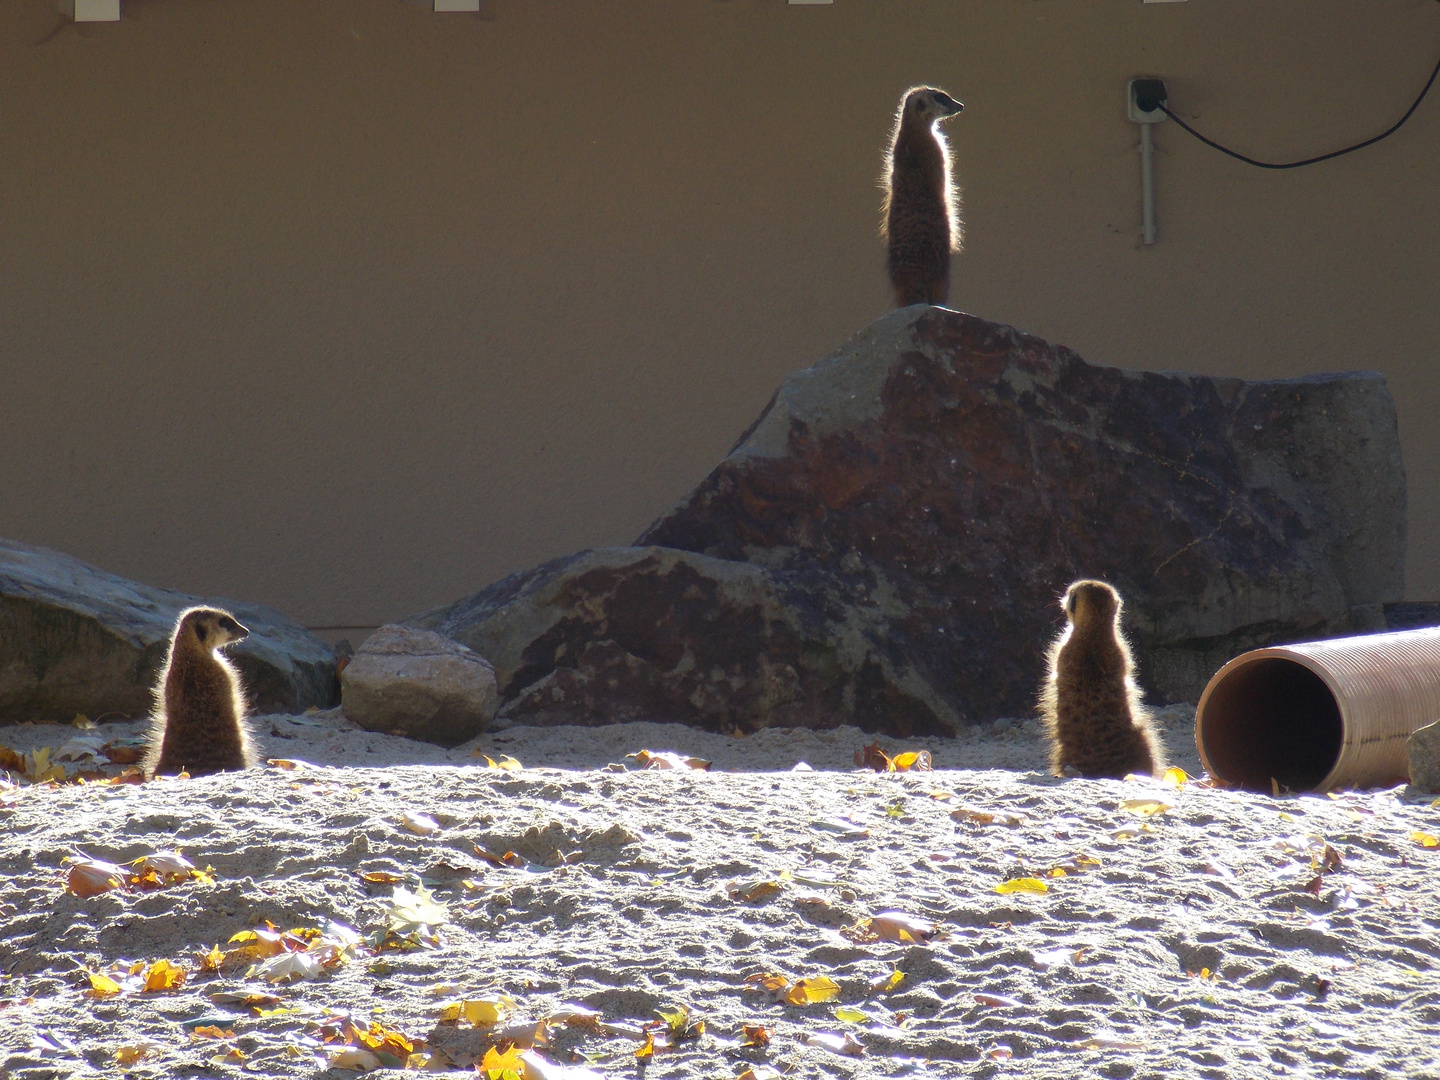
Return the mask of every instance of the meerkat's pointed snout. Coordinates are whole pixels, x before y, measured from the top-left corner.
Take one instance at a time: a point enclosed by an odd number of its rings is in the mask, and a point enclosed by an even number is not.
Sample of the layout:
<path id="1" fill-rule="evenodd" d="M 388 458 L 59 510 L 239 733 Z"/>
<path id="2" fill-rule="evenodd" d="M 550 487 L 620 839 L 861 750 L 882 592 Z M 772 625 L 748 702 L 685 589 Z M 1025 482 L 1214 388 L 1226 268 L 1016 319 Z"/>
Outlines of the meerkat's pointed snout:
<path id="1" fill-rule="evenodd" d="M 947 119 L 961 112 L 964 108 L 963 104 L 942 91 L 936 91 L 936 103 L 940 110 L 940 119 Z"/>

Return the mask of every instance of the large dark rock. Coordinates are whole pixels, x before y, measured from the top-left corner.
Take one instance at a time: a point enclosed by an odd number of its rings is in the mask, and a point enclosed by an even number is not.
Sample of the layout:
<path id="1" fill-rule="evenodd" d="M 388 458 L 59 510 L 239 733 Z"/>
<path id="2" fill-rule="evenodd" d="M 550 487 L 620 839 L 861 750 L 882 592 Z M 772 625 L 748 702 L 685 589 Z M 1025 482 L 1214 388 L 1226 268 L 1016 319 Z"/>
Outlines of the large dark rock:
<path id="1" fill-rule="evenodd" d="M 241 672 L 248 699 L 258 712 L 301 712 L 311 706 L 328 707 L 339 699 L 334 655 L 324 642 L 271 607 L 220 599 L 199 598 L 122 579 L 65 554 L 0 538 L 0 721 L 69 720 L 78 712 L 93 718 L 147 716 L 178 611 L 201 603 L 229 609 L 250 631 L 249 637 L 226 651 Z"/>
<path id="2" fill-rule="evenodd" d="M 1154 700 L 1194 701 L 1217 666 L 1251 647 L 1379 628 L 1403 591 L 1405 488 L 1393 403 L 1381 376 L 1362 373 L 1265 382 L 1096 367 L 1065 348 L 957 312 L 920 306 L 891 312 L 824 361 L 789 378 L 725 460 L 630 548 L 584 553 L 507 578 L 470 599 L 410 621 L 457 639 L 495 663 L 504 716 L 546 723 L 676 719 L 715 728 L 852 723 L 894 733 L 946 732 L 968 721 L 1032 713 L 1048 644 L 1061 623 L 1056 598 L 1078 576 L 1104 577 L 1121 589 L 1144 683 Z"/>
<path id="3" fill-rule="evenodd" d="M 461 602 L 408 620 L 458 641 L 492 661 L 504 704 L 499 717 L 526 724 L 593 724 L 644 720 L 677 721 L 721 731 L 779 726 L 826 728 L 848 723 L 912 734 L 955 731 L 959 715 L 912 670 L 902 648 L 883 639 L 872 600 L 843 580 L 814 570 L 772 571 L 758 565 L 661 548 L 606 548 L 565 557 L 507 578 Z"/>
<path id="4" fill-rule="evenodd" d="M 779 568 L 833 567 L 887 599 L 886 631 L 938 696 L 967 718 L 1029 712 L 1059 615 L 1054 598 L 1079 575 L 1107 579 L 1121 589 L 1145 687 L 1160 700 L 1195 700 L 1218 665 L 1251 647 L 1384 627 L 1384 604 L 1402 599 L 1405 539 L 1405 483 L 1393 402 L 1380 374 L 1357 373 L 1265 382 L 1097 367 L 1067 349 L 945 308 L 911 307 L 886 315 L 831 357 L 791 377 L 727 458 L 680 503 L 636 540 Z"/>

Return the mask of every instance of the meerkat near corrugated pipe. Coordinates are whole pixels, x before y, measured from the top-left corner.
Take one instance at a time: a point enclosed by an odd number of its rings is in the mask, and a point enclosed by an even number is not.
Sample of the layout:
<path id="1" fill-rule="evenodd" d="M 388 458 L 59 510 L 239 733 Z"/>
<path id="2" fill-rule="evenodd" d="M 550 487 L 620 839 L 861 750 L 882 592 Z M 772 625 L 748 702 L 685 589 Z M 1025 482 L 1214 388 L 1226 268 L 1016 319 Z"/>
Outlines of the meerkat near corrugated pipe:
<path id="1" fill-rule="evenodd" d="M 897 110 L 890 147 L 886 155 L 881 233 L 888 240 L 888 269 L 898 308 L 918 303 L 941 304 L 948 298 L 951 254 L 960 250 L 962 239 L 959 197 L 953 181 L 947 141 L 936 125 L 960 112 L 964 106 L 944 91 L 923 85 L 906 91 Z"/>
<path id="2" fill-rule="evenodd" d="M 199 606 L 180 612 L 156 692 L 156 705 L 149 737 L 150 747 L 144 765 L 145 775 L 188 773 L 192 776 L 253 767 L 257 762 L 245 720 L 245 703 L 238 671 L 218 650 L 229 644 L 243 640 L 250 632 L 227 611 Z"/>
<path id="3" fill-rule="evenodd" d="M 1134 679 L 1134 666 L 1129 647 L 1120 627 L 1121 597 L 1113 587 L 1099 580 L 1078 580 L 1068 587 L 1061 602 L 1069 623 L 1048 652 L 1049 673 L 1041 695 L 1042 720 L 1052 743 L 1051 770 L 1058 777 L 1068 766 L 1087 778 L 1124 778 L 1127 774 L 1158 775 L 1166 768 L 1164 749 Z"/>

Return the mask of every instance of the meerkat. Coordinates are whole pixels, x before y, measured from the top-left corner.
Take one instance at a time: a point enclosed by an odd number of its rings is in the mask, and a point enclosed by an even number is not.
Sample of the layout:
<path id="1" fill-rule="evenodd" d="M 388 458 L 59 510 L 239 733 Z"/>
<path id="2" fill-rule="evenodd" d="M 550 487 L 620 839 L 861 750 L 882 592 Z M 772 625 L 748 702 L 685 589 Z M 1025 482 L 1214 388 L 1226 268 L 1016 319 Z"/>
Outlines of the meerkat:
<path id="1" fill-rule="evenodd" d="M 905 92 L 896 114 L 890 147 L 886 155 L 881 233 L 888 241 L 888 269 L 898 308 L 919 303 L 942 304 L 948 297 L 951 253 L 960 251 L 962 234 L 958 195 L 952 180 L 948 144 L 936 124 L 959 113 L 964 106 L 942 90 L 921 86 Z"/>
<path id="2" fill-rule="evenodd" d="M 1090 778 L 1122 778 L 1130 773 L 1156 775 L 1165 769 L 1164 750 L 1133 678 L 1134 668 L 1129 646 L 1120 629 L 1121 597 L 1111 585 L 1095 580 L 1077 580 L 1067 588 L 1062 603 L 1069 624 L 1048 650 L 1049 674 L 1041 696 L 1042 719 L 1052 743 L 1051 770 L 1061 776 L 1067 766 Z"/>
<path id="3" fill-rule="evenodd" d="M 185 610 L 179 616 L 156 691 L 156 706 L 149 738 L 150 746 L 144 765 L 146 776 L 186 772 L 193 776 L 252 767 L 256 762 L 245 720 L 245 705 L 238 671 L 218 650 L 247 637 L 249 632 L 227 611 L 201 607 Z"/>

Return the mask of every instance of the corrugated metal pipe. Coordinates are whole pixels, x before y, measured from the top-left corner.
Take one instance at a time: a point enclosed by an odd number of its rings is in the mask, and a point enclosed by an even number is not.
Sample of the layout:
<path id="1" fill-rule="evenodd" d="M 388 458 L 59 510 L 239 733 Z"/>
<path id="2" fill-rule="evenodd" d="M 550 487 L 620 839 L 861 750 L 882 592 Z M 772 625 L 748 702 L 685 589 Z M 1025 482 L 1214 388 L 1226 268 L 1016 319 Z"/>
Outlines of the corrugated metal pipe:
<path id="1" fill-rule="evenodd" d="M 1234 786 L 1252 790 L 1325 791 L 1402 783 L 1408 775 L 1407 739 L 1416 729 L 1440 719 L 1440 627 L 1253 650 L 1231 660 L 1213 676 L 1201 696 L 1196 717 L 1196 741 L 1202 763 L 1211 775 Z"/>

